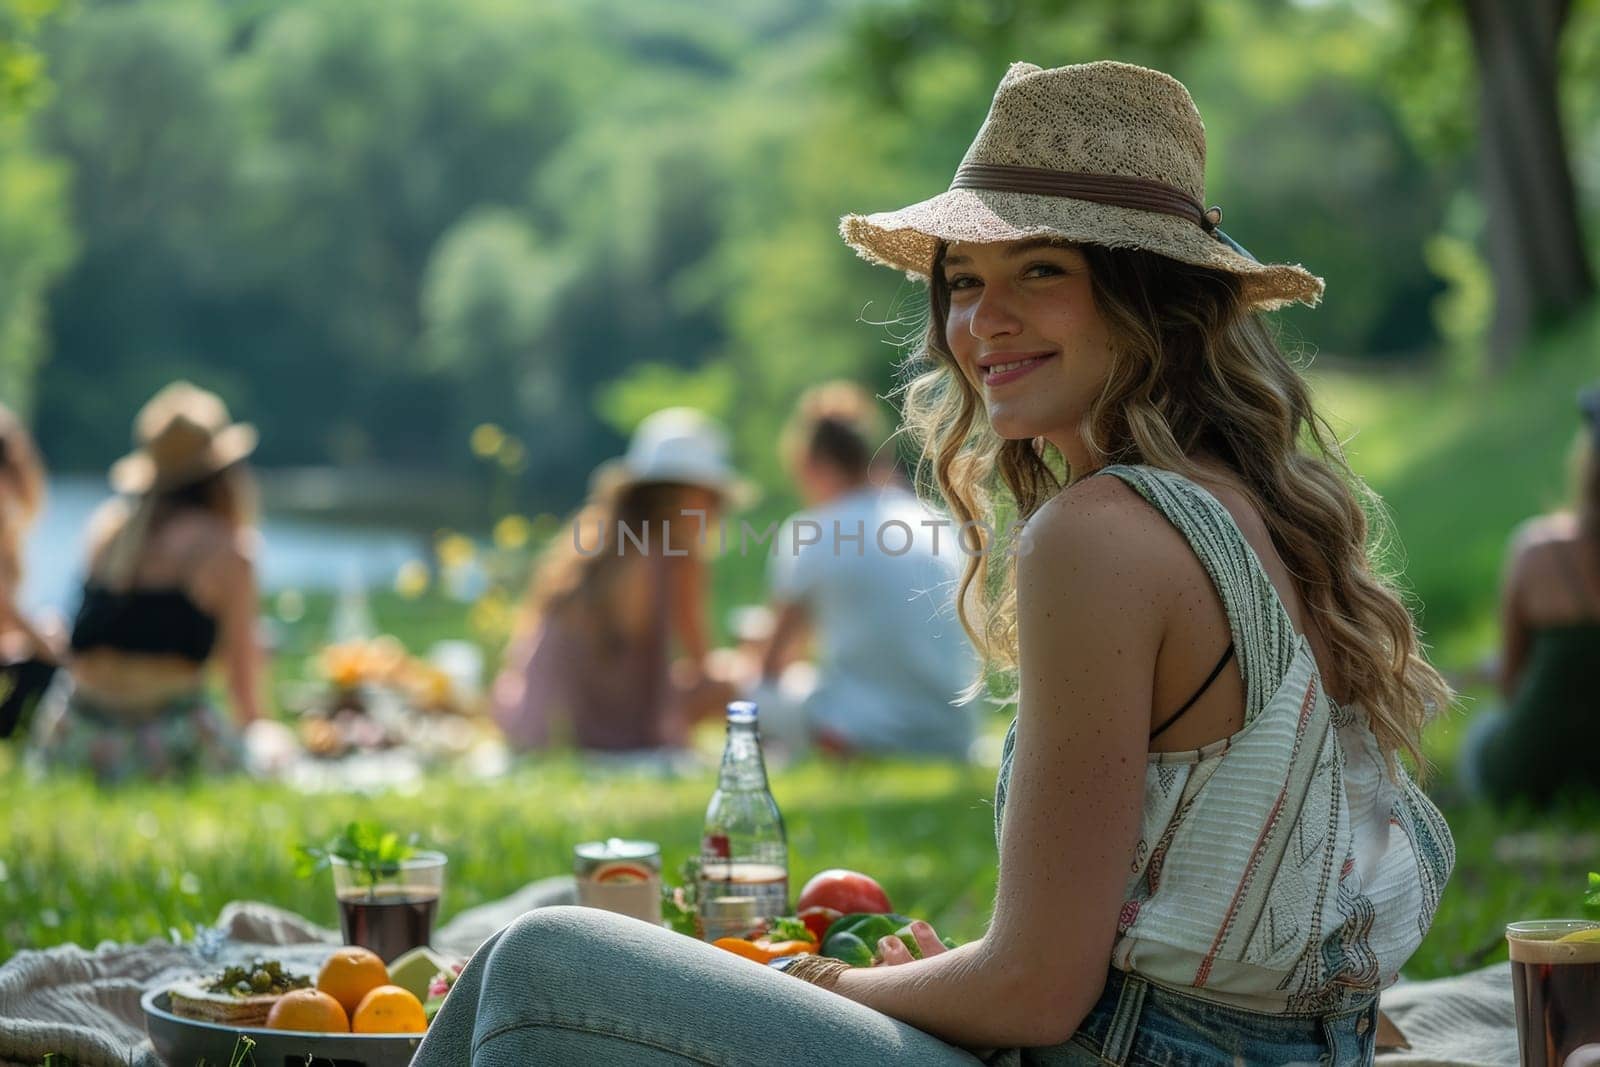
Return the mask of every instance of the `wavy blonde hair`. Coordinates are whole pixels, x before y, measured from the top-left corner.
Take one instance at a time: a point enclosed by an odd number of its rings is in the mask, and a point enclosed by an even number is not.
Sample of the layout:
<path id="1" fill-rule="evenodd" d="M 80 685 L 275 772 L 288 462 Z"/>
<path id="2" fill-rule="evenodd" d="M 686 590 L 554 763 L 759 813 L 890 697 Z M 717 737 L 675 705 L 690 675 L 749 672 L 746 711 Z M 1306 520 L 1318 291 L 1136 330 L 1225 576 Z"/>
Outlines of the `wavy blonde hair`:
<path id="1" fill-rule="evenodd" d="M 1348 699 L 1363 706 L 1387 760 L 1404 751 L 1421 771 L 1420 733 L 1432 713 L 1452 700 L 1451 688 L 1423 657 L 1416 626 L 1394 583 L 1375 564 L 1389 528 L 1381 502 L 1347 465 L 1335 435 L 1314 409 L 1307 384 L 1282 353 L 1263 318 L 1244 304 L 1234 277 L 1143 251 L 1077 245 L 1088 262 L 1093 297 L 1113 337 L 1114 355 L 1108 379 L 1086 418 L 1085 429 L 1095 465 L 1146 464 L 1196 478 L 1200 472 L 1193 457 L 1210 453 L 1235 472 L 1262 517 L 1307 609 L 1316 616 Z M 981 398 L 958 366 L 944 335 L 950 305 L 940 250 L 932 272 L 929 319 L 924 337 L 908 364 L 910 379 L 903 389 L 905 428 L 921 449 L 918 484 L 934 481 L 958 524 L 984 522 L 996 530 L 1005 511 L 1024 521 L 1077 475 L 1043 439 L 1003 440 L 992 430 Z M 958 594 L 959 616 L 989 669 L 1013 670 L 1017 654 L 1015 569 L 999 545 L 980 545 L 982 526 L 964 527 L 969 550 Z M 1009 561 L 1004 568 L 989 568 L 993 557 Z"/>

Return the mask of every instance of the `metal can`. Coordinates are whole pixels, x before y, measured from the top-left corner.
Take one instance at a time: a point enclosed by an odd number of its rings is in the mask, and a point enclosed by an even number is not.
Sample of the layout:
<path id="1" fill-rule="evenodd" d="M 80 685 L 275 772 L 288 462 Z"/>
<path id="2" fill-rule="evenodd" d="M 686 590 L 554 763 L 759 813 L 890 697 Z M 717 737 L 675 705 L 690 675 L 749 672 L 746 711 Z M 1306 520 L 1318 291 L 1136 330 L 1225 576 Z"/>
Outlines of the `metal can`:
<path id="1" fill-rule="evenodd" d="M 658 843 L 611 838 L 607 840 L 581 843 L 575 847 L 575 874 L 578 904 L 623 914 L 657 925 L 662 924 L 661 887 L 661 855 Z"/>
<path id="2" fill-rule="evenodd" d="M 753 896 L 717 896 L 704 899 L 699 902 L 698 915 L 700 936 L 703 941 L 712 942 L 724 937 L 746 937 L 761 926 L 762 918 L 759 913 L 760 901 Z"/>

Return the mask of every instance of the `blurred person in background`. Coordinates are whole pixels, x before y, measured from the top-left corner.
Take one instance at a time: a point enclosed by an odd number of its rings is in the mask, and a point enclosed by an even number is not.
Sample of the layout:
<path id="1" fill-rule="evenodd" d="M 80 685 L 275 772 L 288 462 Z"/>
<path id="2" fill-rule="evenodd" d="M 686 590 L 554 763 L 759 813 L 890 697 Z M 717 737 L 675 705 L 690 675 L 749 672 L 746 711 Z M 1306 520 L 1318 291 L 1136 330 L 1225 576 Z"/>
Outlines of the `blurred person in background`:
<path id="1" fill-rule="evenodd" d="M 941 544 L 934 540 L 940 518 L 874 464 L 885 436 L 884 420 L 872 395 L 851 382 L 838 381 L 817 386 L 803 394 L 781 436 L 780 452 L 807 509 L 789 519 L 780 538 L 770 569 L 773 627 L 762 661 L 757 698 L 777 707 L 780 677 L 807 637 L 814 636 L 817 658 L 816 687 L 802 700 L 800 725 L 819 748 L 831 754 L 897 754 L 966 759 L 973 737 L 973 716 L 963 692 L 977 677 L 976 657 L 952 609 L 953 591 L 960 574 L 955 533 L 946 520 Z"/>
<path id="2" fill-rule="evenodd" d="M 18 603 L 23 576 L 23 542 L 44 504 L 47 477 L 30 432 L 8 408 L 0 404 L 0 738 L 25 733 L 30 713 L 54 674 L 57 651 L 54 641 L 23 613 Z"/>
<path id="3" fill-rule="evenodd" d="M 1593 752 L 1600 743 L 1600 699 L 1594 686 L 1595 665 L 1600 662 L 1600 388 L 1597 384 L 1579 395 L 1582 424 L 1570 452 L 1571 509 L 1533 518 L 1519 528 L 1510 541 L 1501 592 L 1502 638 L 1498 682 L 1505 709 L 1483 711 L 1470 727 L 1462 751 L 1463 777 L 1469 789 L 1503 803 L 1521 799 L 1544 805 L 1564 791 L 1600 792 L 1600 769 L 1572 754 Z"/>
<path id="4" fill-rule="evenodd" d="M 589 751 L 638 752 L 682 747 L 694 722 L 719 713 L 734 694 L 731 684 L 712 675 L 709 623 L 709 571 L 702 553 L 706 530 L 730 504 L 749 492 L 730 466 L 725 431 L 693 409 L 673 408 L 654 413 L 637 428 L 625 457 L 602 465 L 592 478 L 589 500 L 549 546 L 536 568 L 519 624 L 493 692 L 494 714 L 512 746 L 523 751 L 565 742 Z"/>
<path id="5" fill-rule="evenodd" d="M 104 784 L 138 776 L 162 778 L 235 769 L 240 755 L 239 730 L 260 717 L 261 660 L 257 637 L 256 488 L 245 461 L 258 443 L 254 427 L 233 422 L 220 398 L 185 381 L 162 388 L 139 412 L 134 424 L 138 449 L 112 466 L 109 480 L 120 496 L 104 505 L 90 521 L 88 572 L 71 636 L 70 692 L 52 702 L 41 721 L 38 757 L 49 768 L 90 771 Z M 233 721 L 215 708 L 207 690 L 207 667 L 215 660 L 223 668 Z"/>

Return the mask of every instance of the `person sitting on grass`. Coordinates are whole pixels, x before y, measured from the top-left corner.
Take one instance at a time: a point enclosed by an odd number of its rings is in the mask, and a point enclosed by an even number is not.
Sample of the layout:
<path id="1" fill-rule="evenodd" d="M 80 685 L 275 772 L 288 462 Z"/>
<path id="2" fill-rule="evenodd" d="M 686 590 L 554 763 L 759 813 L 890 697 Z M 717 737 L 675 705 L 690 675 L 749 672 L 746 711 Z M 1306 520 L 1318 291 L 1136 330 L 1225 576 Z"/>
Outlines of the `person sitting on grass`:
<path id="1" fill-rule="evenodd" d="M 1600 700 L 1594 685 L 1595 664 L 1600 662 L 1600 385 L 1585 390 L 1578 399 L 1582 422 L 1570 454 L 1572 508 L 1527 521 L 1510 538 L 1501 593 L 1501 653 L 1497 680 L 1505 709 L 1482 711 L 1470 726 L 1462 747 L 1462 778 L 1468 789 L 1503 805 L 1521 799 L 1542 807 L 1564 792 L 1590 796 L 1600 791 L 1600 770 L 1589 759 L 1571 759 L 1571 754 L 1600 748 Z"/>
<path id="2" fill-rule="evenodd" d="M 602 465 L 593 478 L 588 502 L 551 544 L 536 569 L 519 625 L 493 692 L 493 713 L 513 748 L 529 751 L 562 741 L 595 752 L 639 752 L 684 746 L 692 723 L 719 713 L 735 693 L 730 682 L 711 676 L 708 601 L 709 572 L 700 551 L 706 528 L 748 490 L 729 465 L 724 431 L 700 412 L 678 407 L 654 413 L 635 431 L 625 458 Z"/>
<path id="3" fill-rule="evenodd" d="M 873 479 L 872 466 L 882 441 L 881 416 L 871 395 L 851 382 L 830 382 L 804 393 L 781 437 L 783 458 L 808 508 L 786 524 L 769 567 L 774 627 L 762 660 L 763 693 L 777 694 L 779 675 L 809 633 L 815 635 L 818 651 L 817 680 L 801 707 L 804 729 L 821 750 L 834 754 L 898 754 L 966 760 L 975 726 L 965 691 L 976 679 L 976 662 L 967 639 L 949 606 L 959 569 L 954 530 L 946 529 L 940 547 L 933 540 L 938 518 L 905 489 Z M 764 734 L 772 716 L 764 707 Z"/>
<path id="4" fill-rule="evenodd" d="M 880 946 L 888 966 L 855 968 L 819 956 L 792 956 L 784 974 L 640 922 L 583 908 L 536 909 L 478 950 L 416 1054 L 416 1067 L 526 1063 L 1129 1064 L 1372 1064 L 1379 991 L 1393 981 L 1428 929 L 1455 856 L 1447 826 L 1401 763 L 1450 691 L 1421 657 L 1414 621 L 1370 559 L 1365 496 L 1260 312 L 1321 297 L 1322 282 L 1299 266 L 1257 262 L 1222 233 L 1203 199 L 1204 127 L 1184 86 L 1157 71 L 1107 61 L 1051 70 L 1012 65 L 950 190 L 899 211 L 843 219 L 843 236 L 866 259 L 929 279 L 931 317 L 904 408 L 955 519 L 996 521 L 1003 500 L 1027 523 L 1012 554 L 991 542 L 966 562 L 958 601 L 991 664 L 1015 664 L 1019 711 L 1004 746 L 995 797 L 999 894 L 982 938 L 946 951 L 927 923 L 912 925 L 920 960 L 892 937 Z"/>
<path id="5" fill-rule="evenodd" d="M 45 501 L 45 473 L 36 447 L 25 425 L 7 408 L 0 403 L 0 738 L 25 736 L 32 713 L 53 677 L 59 650 L 50 634 L 40 629 L 19 606 L 23 572 L 23 543 Z"/>
<path id="6" fill-rule="evenodd" d="M 134 431 L 140 448 L 111 467 L 111 484 L 120 494 L 91 518 L 88 572 L 71 635 L 70 694 L 49 704 L 41 716 L 36 759 L 51 769 L 92 772 L 102 784 L 134 778 L 167 778 L 235 770 L 241 758 L 240 730 L 261 717 L 261 653 L 257 637 L 255 487 L 245 461 L 258 443 L 254 427 L 233 422 L 219 397 L 188 382 L 177 382 L 159 391 L 138 413 Z M 224 670 L 233 721 L 213 707 L 206 669 L 215 660 Z"/>

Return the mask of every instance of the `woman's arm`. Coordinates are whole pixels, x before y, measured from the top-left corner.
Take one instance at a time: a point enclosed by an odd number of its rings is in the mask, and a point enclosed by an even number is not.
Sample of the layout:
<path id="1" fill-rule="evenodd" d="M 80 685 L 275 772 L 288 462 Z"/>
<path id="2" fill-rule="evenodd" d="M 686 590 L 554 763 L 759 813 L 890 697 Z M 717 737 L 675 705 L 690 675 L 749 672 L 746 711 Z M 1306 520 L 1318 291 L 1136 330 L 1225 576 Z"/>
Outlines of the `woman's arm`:
<path id="1" fill-rule="evenodd" d="M 707 624 L 706 585 L 705 563 L 699 555 L 691 550 L 688 556 L 666 558 L 668 573 L 667 588 L 671 613 L 672 627 L 684 655 L 699 675 L 703 674 L 710 648 Z"/>
<path id="2" fill-rule="evenodd" d="M 1014 763 L 1000 846 L 999 890 L 992 925 L 980 941 L 930 959 L 900 966 L 846 972 L 836 991 L 952 1042 L 969 1046 L 1047 1045 L 1066 1040 L 1078 1027 L 1103 990 L 1139 828 L 1154 671 L 1167 611 L 1159 518 L 1120 483 L 1098 478 L 1074 487 L 1042 509 L 1026 528 L 1017 562 L 1021 692 Z"/>
<path id="3" fill-rule="evenodd" d="M 230 698 L 237 722 L 245 726 L 261 716 L 261 650 L 257 631 L 258 606 L 257 581 L 252 557 L 241 548 L 229 546 L 221 562 L 221 609 L 219 613 L 220 651 Z"/>
<path id="4" fill-rule="evenodd" d="M 1508 547 L 1507 560 L 1502 579 L 1500 600 L 1501 648 L 1498 683 L 1501 696 L 1508 701 L 1514 696 L 1525 665 L 1529 642 L 1529 628 L 1524 602 L 1530 544 L 1528 529 L 1524 528 L 1515 535 Z"/>
<path id="5" fill-rule="evenodd" d="M 30 656 L 55 663 L 61 653 L 54 643 L 34 625 L 28 617 L 16 605 L 16 589 L 3 567 L 0 567 L 0 636 L 13 632 L 20 635 L 25 648 L 10 648 L 0 649 L 7 656 L 25 657 Z"/>
<path id="6" fill-rule="evenodd" d="M 792 601 L 776 603 L 773 608 L 775 621 L 760 663 L 760 678 L 765 681 L 775 681 L 793 660 L 795 648 L 808 631 L 810 623 L 808 611 L 804 603 Z"/>

